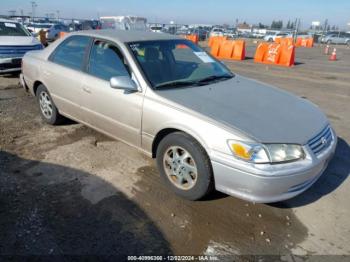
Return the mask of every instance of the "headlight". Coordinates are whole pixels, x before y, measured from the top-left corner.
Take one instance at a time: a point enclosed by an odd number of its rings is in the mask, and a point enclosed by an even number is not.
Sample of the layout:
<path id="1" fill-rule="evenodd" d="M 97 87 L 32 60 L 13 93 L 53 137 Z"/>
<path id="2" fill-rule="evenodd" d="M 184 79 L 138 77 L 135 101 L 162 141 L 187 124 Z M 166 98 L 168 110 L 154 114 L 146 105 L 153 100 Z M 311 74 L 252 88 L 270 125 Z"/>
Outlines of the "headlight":
<path id="1" fill-rule="evenodd" d="M 264 148 L 261 144 L 248 143 L 240 141 L 230 140 L 229 139 L 228 143 L 231 150 L 235 157 L 248 162 L 259 163 L 269 163 L 270 161 L 267 154 L 265 149 Z"/>
<path id="2" fill-rule="evenodd" d="M 229 140 L 228 142 L 230 149 L 236 158 L 249 162 L 256 163 L 276 163 L 294 161 L 304 158 L 304 151 L 300 145 L 288 144 L 264 144 L 250 143 L 239 141 L 233 140 Z"/>
<path id="3" fill-rule="evenodd" d="M 304 158 L 304 152 L 301 146 L 300 145 L 290 144 L 265 144 L 265 148 L 266 147 L 269 154 L 269 157 L 272 163 L 280 162 L 293 161 L 298 160 Z"/>

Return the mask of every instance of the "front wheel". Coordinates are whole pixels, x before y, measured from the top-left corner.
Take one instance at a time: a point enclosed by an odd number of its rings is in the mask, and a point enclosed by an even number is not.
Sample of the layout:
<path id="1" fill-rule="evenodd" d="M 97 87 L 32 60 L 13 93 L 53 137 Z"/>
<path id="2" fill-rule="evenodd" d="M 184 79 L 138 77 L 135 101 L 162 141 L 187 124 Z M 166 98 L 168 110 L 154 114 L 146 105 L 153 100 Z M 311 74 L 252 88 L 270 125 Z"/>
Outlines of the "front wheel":
<path id="1" fill-rule="evenodd" d="M 39 86 L 36 92 L 36 96 L 39 104 L 40 110 L 41 115 L 45 122 L 52 125 L 56 125 L 62 123 L 64 119 L 64 117 L 63 116 L 59 114 L 58 110 L 53 102 L 51 97 L 47 89 L 44 85 L 39 85 Z"/>
<path id="2" fill-rule="evenodd" d="M 168 135 L 161 141 L 157 149 L 157 166 L 164 181 L 177 195 L 190 200 L 197 200 L 203 197 L 212 191 L 214 187 L 213 174 L 209 158 L 204 149 L 197 141 L 187 134 L 180 132 L 176 132 Z"/>

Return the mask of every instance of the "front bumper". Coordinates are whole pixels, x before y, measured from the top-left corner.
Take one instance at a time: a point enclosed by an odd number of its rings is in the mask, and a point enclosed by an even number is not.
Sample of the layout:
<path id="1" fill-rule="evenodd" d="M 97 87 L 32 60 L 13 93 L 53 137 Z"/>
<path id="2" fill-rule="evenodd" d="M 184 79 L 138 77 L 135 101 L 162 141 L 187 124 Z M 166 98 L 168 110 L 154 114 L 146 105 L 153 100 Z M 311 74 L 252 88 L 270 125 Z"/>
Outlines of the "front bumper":
<path id="1" fill-rule="evenodd" d="M 1 58 L 0 61 L 0 72 L 1 74 L 10 73 L 21 71 L 21 63 L 22 57 L 12 57 L 10 58 Z"/>
<path id="2" fill-rule="evenodd" d="M 329 147 L 319 156 L 314 156 L 306 147 L 307 153 L 307 159 L 290 163 L 271 165 L 267 171 L 257 168 L 255 169 L 250 167 L 249 170 L 236 165 L 232 160 L 232 155 L 230 161 L 227 156 L 223 156 L 221 153 L 213 152 L 210 156 L 213 169 L 216 189 L 222 192 L 248 201 L 260 203 L 268 203 L 282 201 L 293 197 L 303 192 L 313 185 L 321 175 L 326 168 L 335 151 L 337 140 L 334 132 L 334 138 Z"/>

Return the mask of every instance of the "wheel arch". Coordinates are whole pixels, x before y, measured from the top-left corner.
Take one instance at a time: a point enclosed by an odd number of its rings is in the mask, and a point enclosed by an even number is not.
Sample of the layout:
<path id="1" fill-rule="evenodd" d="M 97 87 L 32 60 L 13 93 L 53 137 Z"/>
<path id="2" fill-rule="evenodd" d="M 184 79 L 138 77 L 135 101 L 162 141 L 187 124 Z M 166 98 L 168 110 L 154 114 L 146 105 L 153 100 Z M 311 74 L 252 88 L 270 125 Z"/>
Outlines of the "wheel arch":
<path id="1" fill-rule="evenodd" d="M 45 86 L 42 82 L 43 81 L 38 80 L 34 81 L 33 86 L 32 90 L 33 88 L 33 94 L 36 95 L 36 92 L 38 88 L 40 85 L 44 85 Z"/>
<path id="2" fill-rule="evenodd" d="M 209 157 L 208 150 L 208 148 L 205 142 L 201 139 L 199 135 L 185 128 L 171 127 L 165 127 L 158 131 L 153 140 L 152 145 L 152 158 L 154 158 L 156 157 L 156 153 L 159 143 L 168 135 L 172 133 L 179 132 L 186 133 L 184 134 L 188 135 L 198 142 L 203 148 Z"/>

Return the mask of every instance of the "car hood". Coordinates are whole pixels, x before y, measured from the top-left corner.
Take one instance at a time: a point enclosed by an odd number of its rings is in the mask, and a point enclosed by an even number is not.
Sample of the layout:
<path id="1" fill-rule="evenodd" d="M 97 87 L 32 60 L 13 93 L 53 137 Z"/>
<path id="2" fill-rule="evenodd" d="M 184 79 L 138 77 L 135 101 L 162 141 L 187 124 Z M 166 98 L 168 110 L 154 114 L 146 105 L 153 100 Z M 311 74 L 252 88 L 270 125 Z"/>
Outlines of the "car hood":
<path id="1" fill-rule="evenodd" d="M 1 45 L 12 46 L 17 46 L 32 45 L 36 45 L 41 43 L 35 38 L 31 36 L 0 36 L 0 47 Z"/>
<path id="2" fill-rule="evenodd" d="M 328 123 L 328 121 L 324 114 L 313 104 L 307 100 L 298 97 L 274 87 L 270 86 L 236 75 L 234 78 L 209 85 L 158 90 L 155 92 L 162 97 L 201 114 L 234 129 L 238 130 L 249 136 L 258 142 L 267 143 L 285 143 L 306 144 L 308 140 L 320 132 Z"/>

